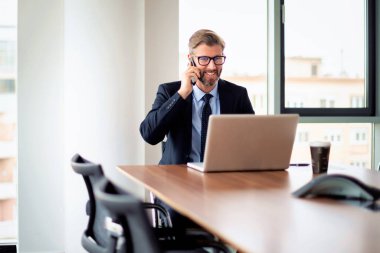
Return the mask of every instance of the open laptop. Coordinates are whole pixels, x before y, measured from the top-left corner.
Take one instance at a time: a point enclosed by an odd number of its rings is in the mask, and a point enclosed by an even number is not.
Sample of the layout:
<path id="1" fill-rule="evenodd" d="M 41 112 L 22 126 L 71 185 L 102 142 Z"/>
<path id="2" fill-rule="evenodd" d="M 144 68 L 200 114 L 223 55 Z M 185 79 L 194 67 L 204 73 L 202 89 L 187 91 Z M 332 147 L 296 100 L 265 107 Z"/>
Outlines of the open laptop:
<path id="1" fill-rule="evenodd" d="M 208 131 L 205 149 L 204 163 L 187 163 L 188 167 L 204 172 L 233 171 L 276 170 L 284 170 L 288 168 L 290 160 L 299 117 L 297 114 L 265 115 L 239 114 L 233 115 L 211 115 L 209 119 Z"/>

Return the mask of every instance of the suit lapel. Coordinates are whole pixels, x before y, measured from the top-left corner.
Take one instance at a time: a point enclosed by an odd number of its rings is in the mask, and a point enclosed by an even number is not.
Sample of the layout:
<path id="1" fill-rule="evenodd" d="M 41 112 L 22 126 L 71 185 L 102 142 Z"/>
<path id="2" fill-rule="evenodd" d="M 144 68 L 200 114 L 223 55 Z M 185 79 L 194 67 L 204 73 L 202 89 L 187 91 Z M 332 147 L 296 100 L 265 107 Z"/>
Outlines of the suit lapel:
<path id="1" fill-rule="evenodd" d="M 230 109 L 231 105 L 230 97 L 227 93 L 226 86 L 227 85 L 224 80 L 220 79 L 219 78 L 218 90 L 220 102 L 220 112 L 221 114 L 225 114 L 230 113 Z"/>
<path id="2" fill-rule="evenodd" d="M 186 126 L 185 133 L 184 139 L 185 137 L 185 142 L 183 143 L 188 143 L 187 147 L 186 154 L 190 154 L 191 150 L 192 140 L 192 105 L 193 93 L 191 93 L 186 99 L 186 105 L 187 103 L 185 114 L 185 122 Z"/>

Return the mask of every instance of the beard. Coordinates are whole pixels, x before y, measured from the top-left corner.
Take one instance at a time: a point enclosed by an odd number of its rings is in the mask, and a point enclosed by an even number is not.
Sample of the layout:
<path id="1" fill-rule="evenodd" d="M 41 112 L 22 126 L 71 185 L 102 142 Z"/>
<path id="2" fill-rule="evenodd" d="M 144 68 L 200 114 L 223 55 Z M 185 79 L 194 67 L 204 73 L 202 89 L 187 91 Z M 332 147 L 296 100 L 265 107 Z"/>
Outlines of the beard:
<path id="1" fill-rule="evenodd" d="M 207 71 L 201 71 L 200 75 L 200 79 L 202 82 L 204 86 L 209 87 L 216 85 L 220 77 L 222 70 L 211 70 Z"/>

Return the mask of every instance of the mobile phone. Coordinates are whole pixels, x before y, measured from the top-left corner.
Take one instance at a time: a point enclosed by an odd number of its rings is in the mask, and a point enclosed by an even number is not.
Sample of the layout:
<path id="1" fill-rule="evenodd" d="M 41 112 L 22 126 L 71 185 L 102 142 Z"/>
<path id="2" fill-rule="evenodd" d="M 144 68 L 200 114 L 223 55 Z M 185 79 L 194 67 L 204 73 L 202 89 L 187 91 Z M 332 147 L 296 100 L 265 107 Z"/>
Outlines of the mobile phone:
<path id="1" fill-rule="evenodd" d="M 191 58 L 190 61 L 191 66 L 197 67 L 196 66 L 196 65 L 193 58 Z M 196 81 L 197 80 L 193 77 L 192 79 L 191 77 L 191 81 L 192 85 L 195 85 Z"/>

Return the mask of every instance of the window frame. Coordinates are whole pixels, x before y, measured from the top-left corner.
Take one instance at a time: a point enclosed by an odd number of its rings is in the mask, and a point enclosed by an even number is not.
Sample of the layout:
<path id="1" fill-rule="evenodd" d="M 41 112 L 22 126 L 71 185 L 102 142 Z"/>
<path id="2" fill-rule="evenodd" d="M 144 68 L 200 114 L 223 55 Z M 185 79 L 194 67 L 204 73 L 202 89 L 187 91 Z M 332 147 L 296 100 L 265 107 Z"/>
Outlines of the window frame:
<path id="1" fill-rule="evenodd" d="M 375 40 L 376 34 L 375 30 L 376 16 L 375 0 L 365 0 L 365 13 L 366 17 L 365 24 L 365 67 L 366 65 L 365 73 L 366 107 L 360 108 L 304 108 L 286 107 L 285 102 L 285 26 L 285 0 L 281 0 L 281 8 L 279 8 L 281 20 L 280 31 L 280 52 L 281 50 L 280 60 L 280 113 L 295 113 L 301 116 L 375 116 L 376 110 L 376 80 L 375 76 L 376 66 L 376 50 Z"/>

